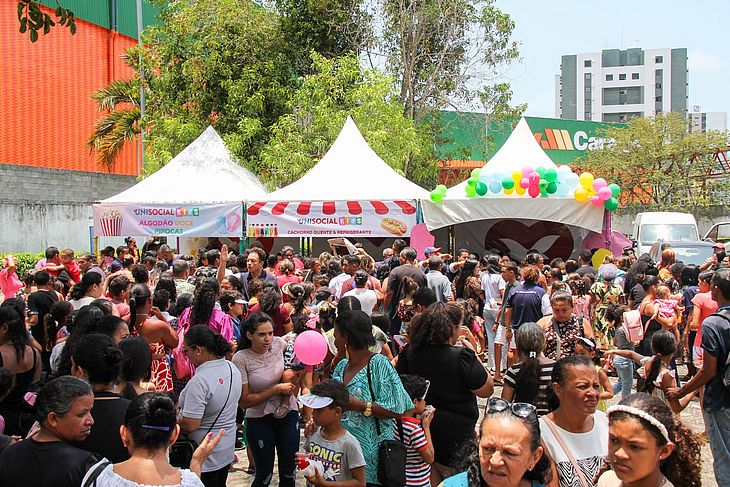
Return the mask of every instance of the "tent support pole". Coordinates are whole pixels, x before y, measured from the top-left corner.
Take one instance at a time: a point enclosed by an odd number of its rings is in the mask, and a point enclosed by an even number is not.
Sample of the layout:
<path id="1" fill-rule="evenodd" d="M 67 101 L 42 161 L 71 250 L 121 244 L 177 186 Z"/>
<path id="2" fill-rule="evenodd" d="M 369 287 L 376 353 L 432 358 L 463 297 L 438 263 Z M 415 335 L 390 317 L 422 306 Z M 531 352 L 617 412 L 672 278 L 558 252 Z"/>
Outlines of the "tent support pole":
<path id="1" fill-rule="evenodd" d="M 450 225 L 449 227 L 448 244 L 449 250 L 449 254 L 453 256 L 455 251 L 456 246 L 455 241 L 455 229 L 454 225 Z"/>
<path id="2" fill-rule="evenodd" d="M 612 220 L 611 216 L 612 212 L 604 210 L 603 221 L 602 236 L 604 240 L 606 250 L 607 249 L 611 249 L 612 235 Z"/>

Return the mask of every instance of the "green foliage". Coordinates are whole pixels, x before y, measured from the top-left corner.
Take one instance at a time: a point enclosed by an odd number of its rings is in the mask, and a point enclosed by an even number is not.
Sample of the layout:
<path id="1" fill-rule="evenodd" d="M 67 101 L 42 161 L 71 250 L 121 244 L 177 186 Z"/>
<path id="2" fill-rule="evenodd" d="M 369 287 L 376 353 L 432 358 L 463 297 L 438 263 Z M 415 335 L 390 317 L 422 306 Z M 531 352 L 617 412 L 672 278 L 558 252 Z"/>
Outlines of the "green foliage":
<path id="1" fill-rule="evenodd" d="M 20 279 L 23 279 L 27 272 L 32 269 L 39 260 L 45 257 L 45 253 L 31 253 L 21 252 L 21 253 L 12 253 L 16 263 L 16 272 Z M 6 253 L 0 253 L 0 259 L 10 254 Z"/>
<path id="2" fill-rule="evenodd" d="M 341 129 L 348 115 L 352 116 L 371 147 L 387 163 L 401 174 L 426 187 L 435 183 L 436 169 L 431 151 L 431 142 L 425 130 L 406 117 L 394 91 L 392 80 L 381 72 L 363 69 L 358 59 L 353 55 L 330 60 L 312 52 L 312 74 L 303 79 L 301 85 L 292 98 L 290 114 L 282 116 L 272 128 L 272 138 L 261 154 L 264 170 L 261 174 L 272 189 L 274 185 L 284 186 L 300 178 L 326 153 Z"/>
<path id="3" fill-rule="evenodd" d="M 48 34 L 53 26 L 59 25 L 68 27 L 73 36 L 76 32 L 76 26 L 74 13 L 70 10 L 63 7 L 57 1 L 57 7 L 54 12 L 56 18 L 55 22 L 48 13 L 41 11 L 41 4 L 35 0 L 18 0 L 17 12 L 19 23 L 19 30 L 21 34 L 29 33 L 29 38 L 33 43 L 38 40 L 40 31 L 44 35 Z"/>
<path id="4" fill-rule="evenodd" d="M 601 150 L 591 151 L 581 168 L 621 186 L 622 204 L 630 209 L 657 210 L 679 210 L 695 212 L 716 205 L 725 204 L 728 187 L 728 177 L 718 177 L 713 174 L 716 168 L 713 155 L 717 148 L 727 148 L 727 134 L 719 132 L 697 133 L 687 133 L 687 120 L 677 113 L 662 113 L 653 118 L 632 118 L 625 128 L 611 127 L 605 131 L 604 137 L 615 139 L 615 143 Z"/>

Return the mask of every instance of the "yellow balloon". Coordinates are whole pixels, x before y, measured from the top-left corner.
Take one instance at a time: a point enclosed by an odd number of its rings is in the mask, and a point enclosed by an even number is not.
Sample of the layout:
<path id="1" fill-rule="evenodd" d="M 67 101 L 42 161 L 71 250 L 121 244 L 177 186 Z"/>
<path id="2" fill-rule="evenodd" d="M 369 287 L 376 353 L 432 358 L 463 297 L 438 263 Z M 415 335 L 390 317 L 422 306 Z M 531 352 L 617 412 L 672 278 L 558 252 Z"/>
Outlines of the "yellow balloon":
<path id="1" fill-rule="evenodd" d="M 521 171 L 514 171 L 511 176 L 513 180 L 514 180 L 516 185 L 518 185 L 522 178 L 522 174 Z"/>
<path id="2" fill-rule="evenodd" d="M 508 195 L 511 195 L 514 191 L 514 187 L 509 189 L 504 189 L 503 192 Z"/>
<path id="3" fill-rule="evenodd" d="M 518 185 L 517 184 L 514 188 L 514 192 L 515 190 L 518 195 L 523 195 L 526 193 L 526 189 Z"/>
<path id="4" fill-rule="evenodd" d="M 591 190 L 593 185 L 594 177 L 591 173 L 587 172 L 583 172 L 585 173 L 580 174 L 579 179 L 580 184 L 587 190 Z"/>
<path id="5" fill-rule="evenodd" d="M 588 192 L 583 188 L 579 188 L 575 190 L 574 195 L 575 200 L 579 202 L 584 202 L 588 200 L 589 196 Z"/>

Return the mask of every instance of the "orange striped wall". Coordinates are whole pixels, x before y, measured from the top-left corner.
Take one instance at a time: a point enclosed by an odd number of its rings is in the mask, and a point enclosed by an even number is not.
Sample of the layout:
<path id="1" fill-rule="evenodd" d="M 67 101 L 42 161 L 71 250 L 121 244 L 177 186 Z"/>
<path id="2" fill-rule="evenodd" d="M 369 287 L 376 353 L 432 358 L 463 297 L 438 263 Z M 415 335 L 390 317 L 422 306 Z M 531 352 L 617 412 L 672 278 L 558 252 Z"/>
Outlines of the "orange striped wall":
<path id="1" fill-rule="evenodd" d="M 92 132 L 94 123 L 100 116 L 90 95 L 113 79 L 130 77 L 133 71 L 120 59 L 125 50 L 137 41 L 77 18 L 77 32 L 73 37 L 65 27 L 57 26 L 35 43 L 30 42 L 28 32 L 20 35 L 16 0 L 0 0 L 0 163 L 97 172 L 106 172 L 95 160 L 85 144 Z M 116 174 L 137 175 L 137 144 L 127 144 L 111 172 Z"/>

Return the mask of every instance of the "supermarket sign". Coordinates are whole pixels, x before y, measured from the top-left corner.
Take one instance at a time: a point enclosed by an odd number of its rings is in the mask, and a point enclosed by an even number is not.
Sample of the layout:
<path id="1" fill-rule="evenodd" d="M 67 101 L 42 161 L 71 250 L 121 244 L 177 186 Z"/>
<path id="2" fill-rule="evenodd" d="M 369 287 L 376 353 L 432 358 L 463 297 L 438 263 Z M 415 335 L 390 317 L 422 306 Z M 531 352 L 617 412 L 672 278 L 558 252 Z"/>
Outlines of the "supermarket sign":
<path id="1" fill-rule="evenodd" d="M 605 130 L 615 124 L 532 117 L 526 117 L 526 121 L 531 129 L 536 140 L 549 157 L 557 164 L 565 164 L 572 163 L 576 159 L 586 157 L 588 151 L 600 150 L 614 146 L 615 140 L 604 136 Z"/>

